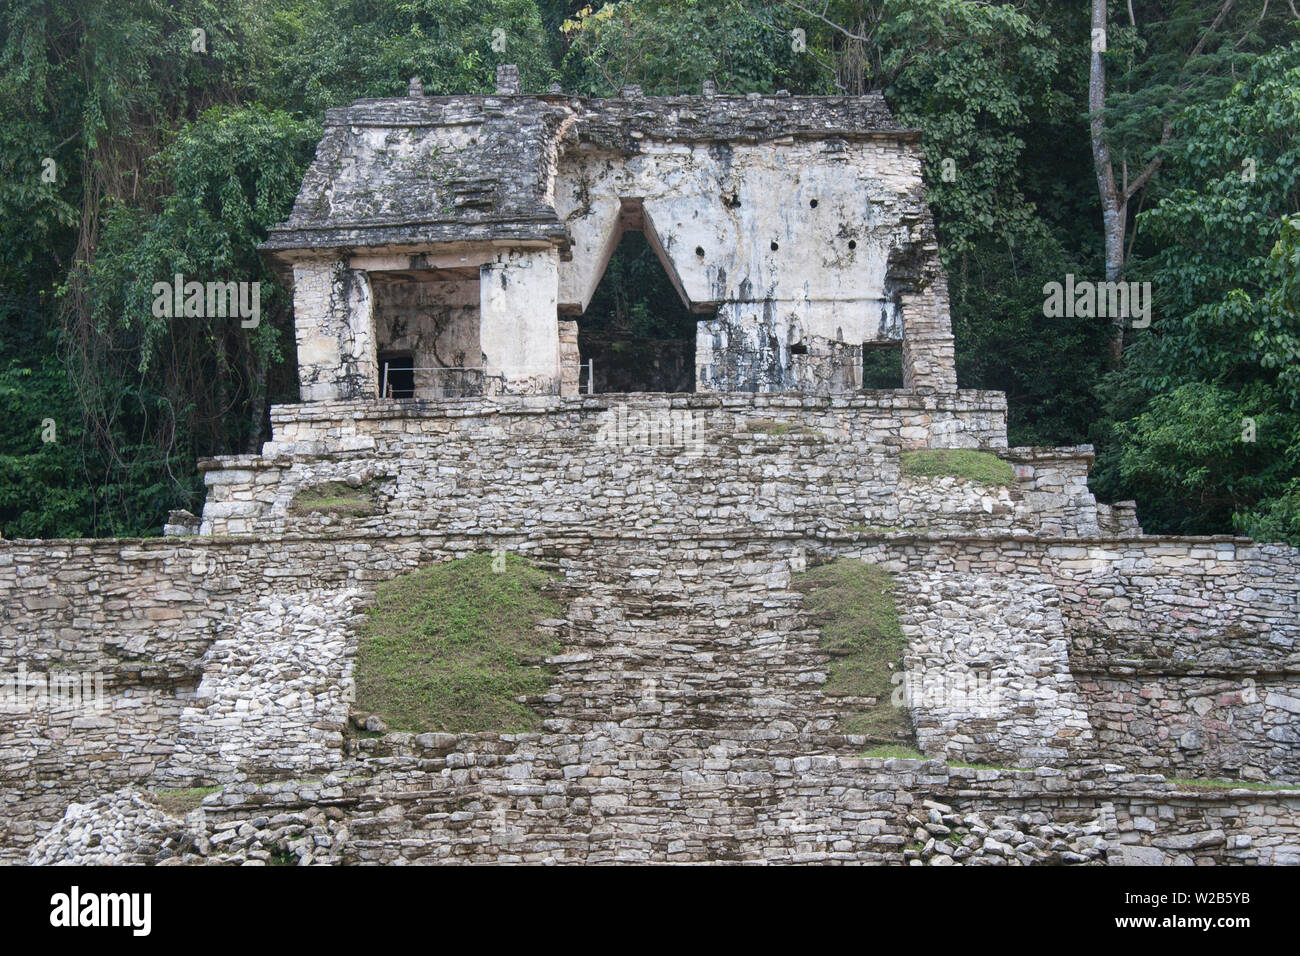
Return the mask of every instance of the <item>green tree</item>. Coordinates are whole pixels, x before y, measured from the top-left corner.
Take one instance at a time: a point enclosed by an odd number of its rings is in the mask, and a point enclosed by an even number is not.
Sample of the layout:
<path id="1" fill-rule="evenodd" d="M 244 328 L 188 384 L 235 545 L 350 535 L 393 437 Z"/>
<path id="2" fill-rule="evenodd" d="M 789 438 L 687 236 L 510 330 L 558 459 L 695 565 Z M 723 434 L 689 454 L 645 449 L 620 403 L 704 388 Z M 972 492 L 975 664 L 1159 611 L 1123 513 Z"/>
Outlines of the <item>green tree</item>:
<path id="1" fill-rule="evenodd" d="M 1176 134 L 1175 119 L 1187 106 L 1214 101 L 1223 96 L 1254 57 L 1284 36 L 1295 37 L 1295 11 L 1266 0 L 1137 0 L 1091 0 L 1089 47 L 1089 136 L 1102 212 L 1106 280 L 1117 280 L 1124 271 L 1130 227 L 1130 202 L 1141 198 L 1162 164 L 1167 147 Z M 1112 360 L 1118 365 L 1124 341 L 1124 317 L 1117 317 L 1112 324 Z M 1112 15 L 1112 8 L 1127 10 L 1127 24 Z"/>
<path id="2" fill-rule="evenodd" d="M 720 93 L 774 92 L 781 87 L 798 93 L 826 83 L 814 64 L 796 50 L 790 34 L 790 16 L 781 3 L 756 0 L 623 0 L 594 8 L 589 4 L 561 25 L 570 45 L 564 63 L 566 87 L 586 95 L 615 96 L 625 85 L 638 84 L 649 95 L 699 94 L 705 80 L 712 80 Z"/>
<path id="3" fill-rule="evenodd" d="M 405 95 L 411 77 L 420 77 L 426 94 L 441 95 L 491 92 L 495 87 L 495 66 L 506 62 L 518 65 L 524 91 L 542 92 L 556 76 L 548 55 L 549 49 L 536 3 L 531 0 L 327 0 L 311 3 L 301 1 L 284 4 L 268 25 L 268 34 L 278 52 L 265 80 L 267 102 L 319 118 L 324 109 L 345 105 L 357 98 Z"/>
<path id="4" fill-rule="evenodd" d="M 1153 325 L 1127 348 L 1125 368 L 1110 375 L 1102 385 L 1115 426 L 1112 445 L 1099 457 L 1098 487 L 1117 496 L 1138 495 L 1146 524 L 1154 530 L 1227 531 L 1232 525 L 1253 527 L 1251 513 L 1272 513 L 1300 473 L 1300 93 L 1300 48 L 1300 44 L 1260 58 L 1232 91 L 1219 101 L 1191 106 L 1176 120 L 1164 173 L 1166 193 L 1157 206 L 1140 217 L 1145 247 L 1132 265 L 1132 274 L 1153 282 Z"/>
<path id="5" fill-rule="evenodd" d="M 1059 143 L 1085 140 L 1083 56 L 1060 38 L 1087 27 L 1079 12 L 1036 0 L 980 5 L 956 0 L 837 0 L 809 3 L 786 0 L 808 37 L 809 54 L 845 93 L 882 92 L 899 122 L 923 131 L 927 195 L 939 231 L 941 256 L 949 275 L 959 380 L 963 386 L 997 389 L 1009 393 L 1011 441 L 1030 445 L 1082 442 L 1098 412 L 1094 387 L 1104 368 L 1105 320 L 1049 319 L 1043 316 L 1043 286 L 1072 272 L 1087 274 L 1100 262 L 1100 237 L 1078 225 L 1095 215 L 1087 156 L 1059 149 Z"/>
<path id="6" fill-rule="evenodd" d="M 114 349 L 130 361 L 115 363 L 107 355 L 94 362 L 95 377 L 82 382 L 87 417 L 113 449 L 112 464 L 125 472 L 120 486 L 131 487 L 130 473 L 164 471 L 170 476 L 193 476 L 192 458 L 228 450 L 255 451 L 263 435 L 268 398 L 292 393 L 292 315 L 285 290 L 255 250 L 269 226 L 286 218 L 321 130 L 318 124 L 257 107 L 215 108 L 184 127 L 155 159 L 151 170 L 161 181 L 149 185 L 162 198 L 152 214 L 119 202 L 109 208 L 95 259 L 85 270 L 87 297 L 101 349 Z M 260 283 L 259 323 L 250 329 L 236 318 L 155 316 L 153 286 L 179 273 L 189 280 Z M 128 455 L 125 445 L 114 440 L 129 421 L 131 434 L 144 436 Z M 161 501 L 150 509 L 132 508 L 144 520 L 158 520 L 166 505 Z M 178 490 L 189 493 L 188 505 L 196 502 L 197 482 L 178 480 Z"/>

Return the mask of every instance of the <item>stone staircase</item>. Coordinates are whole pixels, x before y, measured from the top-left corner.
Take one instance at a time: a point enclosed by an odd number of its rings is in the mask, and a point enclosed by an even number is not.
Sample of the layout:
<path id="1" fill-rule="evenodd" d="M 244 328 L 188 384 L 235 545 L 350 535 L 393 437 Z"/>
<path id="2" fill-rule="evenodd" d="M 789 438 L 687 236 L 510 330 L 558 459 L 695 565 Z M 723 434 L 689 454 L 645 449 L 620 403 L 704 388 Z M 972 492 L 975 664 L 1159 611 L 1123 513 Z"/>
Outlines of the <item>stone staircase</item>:
<path id="1" fill-rule="evenodd" d="M 546 716 L 545 729 L 575 734 L 600 729 L 708 730 L 740 739 L 768 739 L 776 746 L 808 746 L 809 736 L 833 734 L 846 702 L 822 695 L 829 655 L 818 649 L 818 634 L 801 610 L 800 595 L 789 588 L 793 565 L 805 559 L 799 553 L 764 560 L 737 554 L 737 560 L 664 550 L 613 548 L 590 567 L 571 568 L 556 596 L 568 606 L 567 620 L 556 630 L 565 652 L 552 661 L 557 674 L 551 692 L 533 703 Z"/>
<path id="2" fill-rule="evenodd" d="M 918 741 L 924 751 L 963 761 L 1016 766 L 1056 766 L 1097 757 L 1088 714 L 1070 669 L 1069 646 L 1061 614 L 1060 590 L 1047 576 L 1023 574 L 1009 578 L 983 573 L 914 570 L 897 575 L 898 603 L 908 646 L 905 662 Z"/>
<path id="3" fill-rule="evenodd" d="M 1016 813 L 1025 806 L 1063 826 L 1122 797 L 1130 810 L 1107 834 L 1190 861 L 1277 860 L 1296 822 L 1295 796 L 1180 796 L 1166 848 L 1166 790 L 1118 768 L 1294 781 L 1300 692 L 1295 551 L 1241 540 L 1144 537 L 1124 508 L 1100 510 L 1085 486 L 1090 449 L 1006 449 L 1002 404 L 976 396 L 862 395 L 840 401 L 758 396 L 627 397 L 630 409 L 700 412 L 707 442 L 629 444 L 604 432 L 622 399 L 404 408 L 355 403 L 279 410 L 265 454 L 209 461 L 204 534 L 139 542 L 72 542 L 56 553 L 18 541 L 0 547 L 0 584 L 10 596 L 0 650 L 30 664 L 133 668 L 186 681 L 152 697 L 111 691 L 111 713 L 56 733 L 20 720 L 4 722 L 0 750 L 14 757 L 0 857 L 17 860 L 69 803 L 99 791 L 222 784 L 221 812 L 259 819 L 263 802 L 343 812 L 353 840 L 334 832 L 329 855 L 351 862 L 493 860 L 735 860 L 871 862 L 949 858 L 919 833 L 955 814 L 924 805 L 937 799 Z M 517 553 L 552 570 L 563 616 L 540 625 L 558 644 L 547 692 L 527 701 L 542 718 L 541 733 L 345 736 L 355 621 L 377 584 L 419 567 L 486 551 Z M 801 568 L 830 559 L 866 561 L 890 571 L 908 649 L 904 658 L 916 744 L 936 761 L 864 758 L 877 742 L 842 733 L 845 719 L 878 702 L 825 694 L 831 660 L 791 580 Z M 1014 465 L 1009 487 L 902 474 L 902 451 L 930 446 L 990 449 Z M 289 508 L 303 489 L 334 481 L 366 490 L 375 512 L 346 517 Z M 1036 767 L 1030 771 L 959 768 L 962 763 Z M 1088 832 L 1067 851 L 1092 860 Z M 104 770 L 79 756 L 104 754 Z"/>
<path id="4" fill-rule="evenodd" d="M 845 529 L 1089 533 L 1098 529 L 1098 508 L 1085 482 L 1092 449 L 1006 449 L 1003 412 L 976 392 L 946 407 L 937 397 L 884 392 L 828 402 L 790 396 L 609 396 L 549 405 L 348 406 L 347 410 L 296 406 L 301 422 L 277 410 L 275 439 L 258 454 L 202 461 L 208 492 L 202 527 L 205 534 L 334 533 L 402 534 L 432 532 L 484 535 L 503 531 L 556 535 L 592 527 L 671 535 L 831 532 Z M 1000 454 L 1015 465 L 1016 481 L 1009 487 L 981 485 L 955 477 L 916 478 L 900 473 L 900 453 L 935 446 L 976 448 Z M 358 487 L 374 503 L 371 514 L 352 515 L 294 507 L 301 491 L 335 482 Z"/>

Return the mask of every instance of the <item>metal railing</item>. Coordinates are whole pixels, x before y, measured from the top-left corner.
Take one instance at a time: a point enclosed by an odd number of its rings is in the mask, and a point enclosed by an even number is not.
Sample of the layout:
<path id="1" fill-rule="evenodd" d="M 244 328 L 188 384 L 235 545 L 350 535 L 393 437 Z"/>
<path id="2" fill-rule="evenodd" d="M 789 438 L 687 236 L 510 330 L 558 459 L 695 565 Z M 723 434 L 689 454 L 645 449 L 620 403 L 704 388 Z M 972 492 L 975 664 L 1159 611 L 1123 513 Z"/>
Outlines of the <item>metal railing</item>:
<path id="1" fill-rule="evenodd" d="M 453 373 L 452 381 L 446 384 L 435 382 L 433 386 L 434 398 L 459 398 L 478 397 L 484 394 L 484 386 L 489 378 L 504 379 L 502 369 L 489 376 L 489 366 L 461 367 L 443 366 L 429 367 L 407 366 L 393 366 L 386 361 L 382 368 L 380 397 L 394 399 L 393 388 L 389 378 L 389 370 L 412 374 L 412 397 L 419 397 L 418 392 L 429 390 L 429 386 L 421 386 L 415 381 L 416 373 Z M 594 394 L 594 361 L 589 359 L 578 365 L 578 389 L 580 393 L 584 391 L 583 373 L 585 372 L 585 394 Z M 511 367 L 508 371 L 515 373 L 535 371 L 553 374 L 563 370 L 553 366 L 534 366 L 530 367 Z"/>

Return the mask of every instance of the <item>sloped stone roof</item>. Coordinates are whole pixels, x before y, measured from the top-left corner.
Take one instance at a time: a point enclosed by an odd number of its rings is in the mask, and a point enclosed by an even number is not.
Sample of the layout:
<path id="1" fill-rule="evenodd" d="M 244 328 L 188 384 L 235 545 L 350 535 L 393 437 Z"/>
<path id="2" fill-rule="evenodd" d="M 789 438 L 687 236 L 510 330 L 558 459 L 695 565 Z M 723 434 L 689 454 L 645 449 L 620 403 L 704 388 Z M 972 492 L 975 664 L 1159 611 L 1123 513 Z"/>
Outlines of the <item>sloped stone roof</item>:
<path id="1" fill-rule="evenodd" d="M 288 221 L 271 229 L 263 249 L 272 252 L 300 249 L 365 247 L 487 240 L 564 242 L 566 232 L 549 199 L 558 154 L 569 149 L 627 155 L 637 153 L 646 141 L 748 143 L 794 138 L 845 139 L 872 137 L 912 141 L 918 135 L 897 125 L 881 97 L 702 96 L 583 99 L 554 94 L 423 97 L 363 100 L 327 113 L 324 133 Z"/>

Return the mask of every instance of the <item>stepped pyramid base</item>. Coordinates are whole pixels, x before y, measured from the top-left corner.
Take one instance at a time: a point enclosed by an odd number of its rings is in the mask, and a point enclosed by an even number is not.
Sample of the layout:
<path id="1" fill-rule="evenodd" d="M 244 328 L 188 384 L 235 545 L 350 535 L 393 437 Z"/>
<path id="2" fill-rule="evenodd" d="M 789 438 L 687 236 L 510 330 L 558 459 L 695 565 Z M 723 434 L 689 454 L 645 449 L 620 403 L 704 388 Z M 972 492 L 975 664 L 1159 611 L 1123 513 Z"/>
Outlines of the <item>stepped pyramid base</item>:
<path id="1" fill-rule="evenodd" d="M 375 403 L 275 412 L 280 431 L 263 455 L 209 462 L 205 534 L 154 539 L 0 543 L 1 654 L 31 671 L 103 675 L 103 709 L 0 714 L 6 817 L 0 828 L 0 860 L 154 862 L 525 862 L 1294 863 L 1300 824 L 1300 780 L 1300 551 L 1241 539 L 1143 536 L 1126 512 L 1098 505 L 1085 484 L 1090 449 L 1006 449 L 998 396 L 865 393 L 853 397 L 679 396 L 454 403 L 398 414 Z M 542 624 L 560 645 L 551 688 L 536 702 L 544 732 L 520 737 L 392 734 L 369 740 L 348 729 L 356 627 L 378 583 L 426 564 L 489 551 L 518 553 L 554 570 L 564 617 Z M 902 664 L 919 760 L 865 757 L 879 742 L 842 734 L 843 720 L 867 702 L 823 692 L 830 660 L 792 582 L 800 568 L 830 560 L 864 561 L 890 572 L 907 647 Z M 907 474 L 905 454 L 947 444 L 985 450 L 1012 464 L 1010 485 Z M 366 490 L 368 508 L 335 516 L 292 506 L 304 490 L 326 481 Z M 704 445 L 627 443 L 628 431 L 682 415 Z M 197 817 L 167 816 L 145 792 L 216 786 Z M 1265 789 L 1208 789 L 1165 779 L 1234 778 Z"/>

